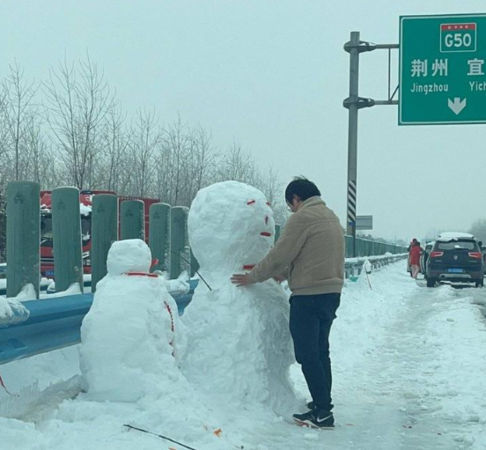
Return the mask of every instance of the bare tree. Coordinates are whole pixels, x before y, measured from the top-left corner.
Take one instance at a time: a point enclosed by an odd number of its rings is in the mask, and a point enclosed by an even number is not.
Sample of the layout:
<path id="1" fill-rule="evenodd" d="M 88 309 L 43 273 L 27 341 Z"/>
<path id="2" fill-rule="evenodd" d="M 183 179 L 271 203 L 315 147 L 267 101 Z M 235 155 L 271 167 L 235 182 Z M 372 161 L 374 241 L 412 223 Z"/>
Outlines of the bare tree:
<path id="1" fill-rule="evenodd" d="M 0 263 L 5 262 L 6 256 L 6 198 L 4 190 L 0 190 Z"/>
<path id="2" fill-rule="evenodd" d="M 152 191 L 155 171 L 155 165 L 154 156 L 160 142 L 161 138 L 157 120 L 153 111 L 139 110 L 137 119 L 132 128 L 130 148 L 131 154 L 133 179 L 132 186 L 133 191 L 138 195 L 143 196 Z"/>
<path id="3" fill-rule="evenodd" d="M 283 195 L 284 189 L 282 184 L 279 180 L 277 171 L 272 167 L 265 171 L 260 169 L 255 159 L 249 154 L 244 152 L 240 146 L 234 142 L 232 147 L 229 148 L 229 151 L 221 156 L 218 162 L 216 172 L 213 177 L 215 181 L 233 180 L 243 182 L 253 186 L 261 190 L 265 195 L 272 206 L 274 213 L 276 223 L 283 225 L 288 217 L 288 213 Z"/>
<path id="4" fill-rule="evenodd" d="M 193 131 L 193 139 L 197 145 L 197 151 L 195 155 L 196 159 L 195 170 L 194 174 L 196 183 L 194 192 L 192 198 L 194 198 L 195 194 L 203 187 L 207 185 L 209 181 L 210 171 L 214 165 L 218 156 L 215 152 L 212 142 L 212 135 L 200 125 Z"/>
<path id="5" fill-rule="evenodd" d="M 10 141 L 8 122 L 6 118 L 4 113 L 6 97 L 4 89 L 0 89 L 0 94 L 0 159 L 3 163 L 0 165 L 0 194 L 5 187 L 5 184 L 9 176 L 11 165 L 10 156 L 10 146 L 9 139 Z"/>
<path id="6" fill-rule="evenodd" d="M 164 131 L 160 147 L 160 164 L 158 172 L 158 187 L 159 193 L 163 199 L 173 205 L 180 205 L 187 206 L 187 199 L 184 199 L 183 191 L 187 189 L 186 183 L 192 184 L 193 180 L 188 180 L 191 176 L 188 172 L 188 160 L 192 157 L 191 152 L 195 146 L 195 142 L 187 125 L 179 118 Z"/>
<path id="7" fill-rule="evenodd" d="M 92 180 L 92 172 L 95 160 L 99 151 L 101 128 L 105 122 L 105 117 L 113 106 L 114 98 L 107 83 L 95 64 L 91 62 L 88 55 L 86 60 L 79 63 L 77 67 L 73 63 L 70 67 L 66 61 L 60 64 L 57 70 L 51 69 L 48 82 L 44 83 L 44 89 L 47 100 L 47 120 L 54 137 L 54 141 L 59 151 L 60 156 L 68 171 L 69 177 L 76 186 L 81 189 L 87 186 Z"/>
<path id="8" fill-rule="evenodd" d="M 34 98 L 37 92 L 37 88 L 34 82 L 29 83 L 24 81 L 24 73 L 16 64 L 9 66 L 9 74 L 2 84 L 2 92 L 0 104 L 2 117 L 2 135 L 3 141 L 2 150 L 7 159 L 8 166 L 13 172 L 10 178 L 16 180 L 28 178 L 28 169 L 30 165 L 30 150 L 28 139 L 28 130 L 37 119 L 38 113 Z"/>
<path id="9" fill-rule="evenodd" d="M 117 192 L 125 192 L 130 182 L 131 172 L 129 165 L 129 156 L 131 140 L 130 130 L 125 127 L 126 115 L 122 111 L 120 105 L 113 103 L 105 118 L 105 123 L 100 133 L 100 154 L 94 169 L 94 177 L 92 187 L 110 190 Z"/>
<path id="10" fill-rule="evenodd" d="M 473 234 L 476 238 L 486 244 L 486 219 L 484 218 L 482 219 L 478 219 L 474 222 L 469 230 L 469 233 Z"/>
<path id="11" fill-rule="evenodd" d="M 215 175 L 216 181 L 235 180 L 253 185 L 260 179 L 260 172 L 257 168 L 254 160 L 251 155 L 244 152 L 239 144 L 234 142 L 227 152 L 222 154 L 218 163 Z"/>
<path id="12" fill-rule="evenodd" d="M 16 64 L 10 67 L 10 74 L 0 85 L 0 159 L 5 163 L 0 166 L 0 197 L 8 180 L 25 178 L 37 181 L 45 188 L 53 188 L 61 183 L 74 184 L 80 189 L 87 188 L 112 190 L 120 194 L 158 197 L 173 205 L 189 206 L 200 189 L 216 181 L 235 180 L 247 183 L 261 189 L 273 205 L 277 221 L 282 223 L 286 216 L 281 184 L 274 169 L 263 170 L 255 159 L 235 142 L 225 151 L 216 150 L 210 132 L 201 126 L 191 127 L 179 117 L 164 129 L 160 128 L 154 111 L 139 110 L 131 125 L 127 126 L 127 119 L 98 66 L 91 62 L 88 55 L 85 61 L 69 64 L 65 60 L 55 69 L 51 68 L 49 78 L 43 85 L 45 120 L 36 101 L 38 91 L 35 83 L 25 83 L 23 73 Z"/>
<path id="13" fill-rule="evenodd" d="M 278 172 L 271 166 L 266 173 L 262 175 L 260 182 L 257 186 L 265 195 L 272 207 L 276 224 L 284 225 L 289 215 L 284 197 L 284 187 L 282 183 L 279 179 Z"/>
<path id="14" fill-rule="evenodd" d="M 44 133 L 41 124 L 33 118 L 27 123 L 25 137 L 26 144 L 28 148 L 28 153 L 29 163 L 25 165 L 29 168 L 27 179 L 40 183 L 45 188 L 51 187 L 57 183 L 56 166 L 55 158 L 52 152 L 51 146 L 46 142 Z"/>

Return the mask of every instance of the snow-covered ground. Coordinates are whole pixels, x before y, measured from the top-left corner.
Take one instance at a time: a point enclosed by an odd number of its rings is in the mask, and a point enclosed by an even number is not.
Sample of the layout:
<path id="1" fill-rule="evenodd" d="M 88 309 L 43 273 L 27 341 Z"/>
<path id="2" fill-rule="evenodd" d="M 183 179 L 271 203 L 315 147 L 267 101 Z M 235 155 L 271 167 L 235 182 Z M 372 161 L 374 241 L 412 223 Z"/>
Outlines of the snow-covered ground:
<path id="1" fill-rule="evenodd" d="M 41 390 L 54 383 L 39 399 L 36 407 L 23 413 L 20 419 L 2 417 L 21 407 L 1 389 L 0 396 L 0 449 L 58 450 L 183 449 L 180 445 L 135 430 L 129 431 L 122 425 L 129 423 L 169 437 L 197 450 L 241 449 L 248 450 L 342 449 L 370 450 L 486 449 L 486 320 L 482 312 L 486 303 L 486 291 L 482 289 L 453 289 L 450 285 L 428 290 L 422 281 L 413 281 L 405 271 L 403 261 L 371 274 L 371 290 L 364 274 L 357 283 L 347 282 L 331 335 L 334 381 L 333 393 L 337 426 L 333 432 L 300 428 L 290 422 L 288 417 L 279 417 L 261 404 L 226 402 L 216 395 L 205 394 L 199 397 L 208 412 L 207 419 L 187 409 L 187 397 L 178 402 L 172 398 L 123 403 L 91 401 L 80 389 L 78 348 L 74 347 L 0 366 L 0 372 L 10 392 L 27 391 L 36 381 Z M 292 366 L 292 379 L 299 396 L 309 398 L 299 366 Z M 163 425 L 168 414 L 181 418 L 177 427 Z"/>

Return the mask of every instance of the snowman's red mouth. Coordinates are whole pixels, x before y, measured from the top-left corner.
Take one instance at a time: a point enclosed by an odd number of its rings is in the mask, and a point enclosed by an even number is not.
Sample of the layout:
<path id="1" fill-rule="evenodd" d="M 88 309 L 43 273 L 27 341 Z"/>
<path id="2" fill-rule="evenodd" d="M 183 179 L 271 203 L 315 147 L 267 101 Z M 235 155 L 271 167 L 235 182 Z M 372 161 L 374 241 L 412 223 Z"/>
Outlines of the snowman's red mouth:
<path id="1" fill-rule="evenodd" d="M 269 232 L 261 232 L 260 235 L 267 237 L 271 237 L 271 233 Z"/>

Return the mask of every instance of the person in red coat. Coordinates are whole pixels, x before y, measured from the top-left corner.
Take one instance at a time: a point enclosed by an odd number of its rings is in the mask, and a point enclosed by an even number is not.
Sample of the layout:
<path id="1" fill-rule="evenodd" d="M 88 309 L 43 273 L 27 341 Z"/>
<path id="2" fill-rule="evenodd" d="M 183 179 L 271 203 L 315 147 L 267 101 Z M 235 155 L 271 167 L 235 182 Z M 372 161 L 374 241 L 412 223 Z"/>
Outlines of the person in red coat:
<path id="1" fill-rule="evenodd" d="M 412 272 L 412 277 L 416 279 L 420 270 L 420 258 L 422 251 L 421 247 L 420 246 L 420 242 L 416 241 L 410 251 L 410 261 Z"/>

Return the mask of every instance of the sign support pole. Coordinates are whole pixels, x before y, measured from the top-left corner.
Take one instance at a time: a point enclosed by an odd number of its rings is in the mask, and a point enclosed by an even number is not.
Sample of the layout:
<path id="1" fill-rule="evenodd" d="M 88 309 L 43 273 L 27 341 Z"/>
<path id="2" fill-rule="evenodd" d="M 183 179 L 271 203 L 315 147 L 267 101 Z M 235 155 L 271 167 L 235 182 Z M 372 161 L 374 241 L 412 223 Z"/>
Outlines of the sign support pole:
<path id="1" fill-rule="evenodd" d="M 348 174 L 347 197 L 347 216 L 346 223 L 347 234 L 352 236 L 353 246 L 352 256 L 357 258 L 356 236 L 357 194 L 357 165 L 358 131 L 358 113 L 359 109 L 379 105 L 387 105 L 398 104 L 389 96 L 388 101 L 376 101 L 372 99 L 359 97 L 359 53 L 371 51 L 378 49 L 388 49 L 399 47 L 395 45 L 378 45 L 367 42 L 360 41 L 360 32 L 351 32 L 350 37 L 350 41 L 344 45 L 344 50 L 350 54 L 350 68 L 349 91 L 349 97 L 343 101 L 343 106 L 349 110 L 348 121 Z"/>
<path id="2" fill-rule="evenodd" d="M 353 237 L 353 257 L 356 257 L 356 217 L 357 183 L 357 150 L 358 116 L 358 104 L 357 104 L 359 84 L 359 54 L 358 49 L 360 32 L 352 32 L 350 43 L 353 47 L 349 49 L 350 57 L 350 73 L 349 94 L 348 137 L 348 180 L 347 203 L 347 233 Z"/>

